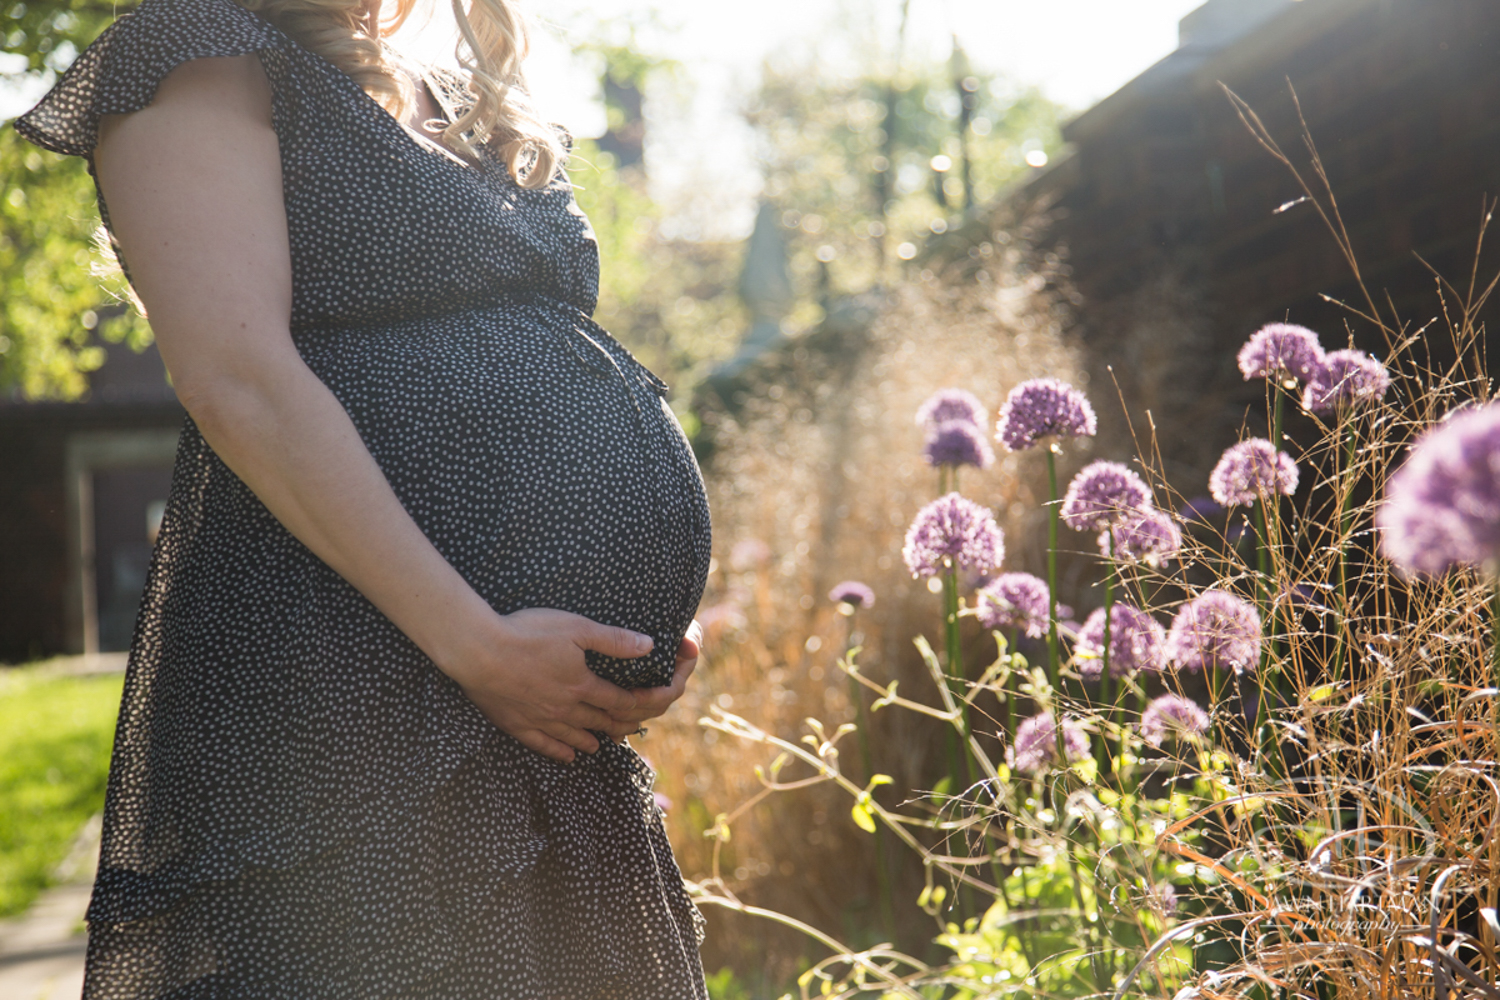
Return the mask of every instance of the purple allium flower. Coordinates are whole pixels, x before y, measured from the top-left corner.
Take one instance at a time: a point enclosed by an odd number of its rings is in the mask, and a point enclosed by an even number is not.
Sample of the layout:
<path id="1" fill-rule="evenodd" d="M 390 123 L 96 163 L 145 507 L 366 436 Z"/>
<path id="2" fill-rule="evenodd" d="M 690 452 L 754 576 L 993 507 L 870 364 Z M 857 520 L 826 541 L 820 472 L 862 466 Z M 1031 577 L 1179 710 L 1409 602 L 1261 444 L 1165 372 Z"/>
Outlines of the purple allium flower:
<path id="1" fill-rule="evenodd" d="M 875 593 L 869 586 L 860 581 L 852 580 L 846 580 L 835 585 L 830 591 L 828 595 L 829 600 L 835 604 L 846 605 L 852 609 L 869 608 L 875 603 Z"/>
<path id="2" fill-rule="evenodd" d="M 1348 408 L 1372 404 L 1381 400 L 1391 385 L 1391 380 L 1385 366 L 1360 350 L 1340 350 L 1329 353 L 1304 388 L 1303 407 L 1315 413 L 1325 414 Z"/>
<path id="3" fill-rule="evenodd" d="M 1056 728 L 1053 715 L 1049 712 L 1044 712 L 1022 722 L 1018 727 L 1010 757 L 1011 766 L 1018 771 L 1035 774 L 1056 760 Z M 1087 734 L 1073 720 L 1065 719 L 1063 725 L 1064 742 L 1069 760 L 1084 759 L 1089 753 L 1089 740 Z"/>
<path id="4" fill-rule="evenodd" d="M 1256 607 L 1238 597 L 1223 590 L 1209 590 L 1180 606 L 1166 638 L 1165 659 L 1188 672 L 1228 668 L 1239 671 L 1253 668 L 1260 658 L 1262 643 L 1262 621 Z"/>
<path id="5" fill-rule="evenodd" d="M 1147 509 L 1111 528 L 1114 557 L 1144 563 L 1156 567 L 1176 556 L 1182 546 L 1182 531 L 1170 516 L 1159 510 Z M 1099 540 L 1102 554 L 1111 555 L 1110 537 L 1102 532 Z"/>
<path id="6" fill-rule="evenodd" d="M 978 592 L 977 615 L 982 625 L 990 629 L 1015 629 L 1032 638 L 1039 638 L 1048 631 L 1049 591 L 1046 582 L 1028 573 L 1016 572 L 999 575 Z"/>
<path id="7" fill-rule="evenodd" d="M 1252 335 L 1238 354 L 1238 363 L 1245 380 L 1288 376 L 1304 383 L 1313 378 L 1324 358 L 1323 350 L 1315 333 L 1307 328 L 1290 324 L 1275 323 L 1265 326 Z"/>
<path id="8" fill-rule="evenodd" d="M 990 510 L 952 492 L 931 502 L 919 511 L 907 533 L 902 556 L 914 577 L 932 577 L 942 572 L 950 563 L 961 570 L 987 572 L 1000 566 L 1004 556 L 1004 537 Z"/>
<path id="9" fill-rule="evenodd" d="M 1091 463 L 1078 473 L 1069 485 L 1060 509 L 1061 519 L 1075 531 L 1102 531 L 1129 518 L 1149 505 L 1151 497 L 1148 487 L 1134 472 L 1121 463 L 1099 460 Z"/>
<path id="10" fill-rule="evenodd" d="M 1500 562 L 1500 403 L 1457 415 L 1426 434 L 1414 445 L 1406 462 L 1389 480 L 1385 500 L 1375 516 L 1384 554 L 1407 574 L 1437 575 L 1458 564 L 1478 566 Z"/>
<path id="11" fill-rule="evenodd" d="M 1149 614 L 1125 602 L 1115 602 L 1110 612 L 1110 677 L 1121 677 L 1136 671 L 1160 671 L 1166 630 Z M 1089 679 L 1097 678 L 1102 674 L 1103 660 L 1105 611 L 1101 608 L 1091 613 L 1079 632 L 1075 645 L 1074 654 L 1080 675 Z"/>
<path id="12" fill-rule="evenodd" d="M 1023 382 L 1010 392 L 1000 412 L 997 424 L 997 439 L 1011 452 L 1021 451 L 1033 446 L 1045 437 L 1090 437 L 1096 434 L 1097 423 L 1094 411 L 1082 393 L 1071 385 L 1054 378 L 1041 378 Z"/>
<path id="13" fill-rule="evenodd" d="M 1288 454 L 1276 450 L 1268 440 L 1255 438 L 1238 443 L 1226 450 L 1210 476 L 1210 490 L 1215 500 L 1225 506 L 1250 505 L 1267 496 L 1277 493 L 1289 496 L 1296 491 L 1299 475 L 1298 467 Z"/>
<path id="14" fill-rule="evenodd" d="M 916 421 L 918 426 L 929 429 L 951 422 L 964 422 L 983 429 L 987 421 L 987 411 L 975 395 L 963 389 L 949 388 L 940 390 L 928 398 L 917 410 Z"/>
<path id="15" fill-rule="evenodd" d="M 993 451 L 980 426 L 964 421 L 954 420 L 937 425 L 929 432 L 924 445 L 924 454 L 928 464 L 935 467 L 969 465 L 987 469 L 994 461 Z"/>
<path id="16" fill-rule="evenodd" d="M 1142 738 L 1152 746 L 1159 747 L 1169 736 L 1184 737 L 1196 737 L 1207 731 L 1209 724 L 1209 717 L 1198 705 L 1189 699 L 1175 694 L 1164 694 L 1150 702 L 1142 715 L 1140 726 Z"/>

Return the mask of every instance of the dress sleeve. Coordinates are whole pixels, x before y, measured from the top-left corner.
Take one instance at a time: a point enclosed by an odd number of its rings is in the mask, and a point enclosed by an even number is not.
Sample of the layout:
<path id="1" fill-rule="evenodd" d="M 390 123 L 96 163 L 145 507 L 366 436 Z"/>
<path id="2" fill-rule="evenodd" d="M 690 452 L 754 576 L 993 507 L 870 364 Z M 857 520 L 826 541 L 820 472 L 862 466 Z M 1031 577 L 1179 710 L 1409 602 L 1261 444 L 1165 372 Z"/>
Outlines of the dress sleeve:
<path id="1" fill-rule="evenodd" d="M 148 0 L 110 26 L 74 62 L 54 88 L 31 110 L 14 121 L 17 133 L 37 145 L 64 154 L 89 157 L 96 145 L 100 115 L 135 112 L 150 104 L 162 79 L 179 64 L 198 58 L 236 56 L 289 44 L 285 34 L 231 0 Z"/>

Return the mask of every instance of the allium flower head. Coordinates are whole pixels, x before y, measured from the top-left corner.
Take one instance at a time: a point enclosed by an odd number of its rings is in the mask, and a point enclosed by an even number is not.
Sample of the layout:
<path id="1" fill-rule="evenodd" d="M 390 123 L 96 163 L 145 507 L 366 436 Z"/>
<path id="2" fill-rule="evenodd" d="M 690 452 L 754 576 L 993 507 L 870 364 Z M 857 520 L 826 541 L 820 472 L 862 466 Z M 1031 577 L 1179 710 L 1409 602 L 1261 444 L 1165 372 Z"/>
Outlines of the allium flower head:
<path id="1" fill-rule="evenodd" d="M 930 577 L 941 574 L 949 563 L 962 570 L 983 573 L 998 568 L 1004 560 L 1003 532 L 988 509 L 952 492 L 931 502 L 919 511 L 907 533 L 902 556 L 914 577 Z"/>
<path id="2" fill-rule="evenodd" d="M 835 585 L 828 594 L 829 600 L 835 604 L 846 605 L 853 609 L 870 608 L 875 602 L 875 595 L 872 589 L 862 582 L 853 580 L 846 580 Z"/>
<path id="3" fill-rule="evenodd" d="M 1268 440 L 1255 438 L 1240 442 L 1226 450 L 1210 476 L 1210 490 L 1215 500 L 1224 506 L 1251 505 L 1272 494 L 1292 495 L 1296 490 L 1300 473 L 1296 464 L 1286 453 L 1276 450 Z"/>
<path id="4" fill-rule="evenodd" d="M 993 463 L 994 457 L 993 451 L 980 426 L 966 421 L 955 420 L 936 425 L 930 430 L 924 445 L 924 454 L 928 464 L 935 467 L 968 465 L 986 469 Z"/>
<path id="5" fill-rule="evenodd" d="M 1369 405 L 1380 401 L 1390 387 L 1391 379 L 1384 365 L 1363 352 L 1356 350 L 1340 350 L 1328 353 L 1304 389 L 1303 406 L 1314 413 L 1325 414 L 1348 408 Z"/>
<path id="6" fill-rule="evenodd" d="M 1044 712 L 1022 722 L 1018 727 L 1010 757 L 1011 765 L 1018 771 L 1035 774 L 1056 760 L 1056 725 L 1051 712 Z M 1089 740 L 1087 734 L 1072 720 L 1065 719 L 1063 725 L 1064 743 L 1069 760 L 1084 759 L 1089 753 Z"/>
<path id="7" fill-rule="evenodd" d="M 1140 726 L 1142 738 L 1151 745 L 1159 747 L 1169 737 L 1197 737 L 1208 731 L 1209 717 L 1198 705 L 1189 699 L 1175 694 L 1164 694 L 1150 702 L 1142 715 Z"/>
<path id="8" fill-rule="evenodd" d="M 1112 605 L 1110 616 L 1110 677 L 1121 677 L 1137 671 L 1160 671 L 1163 662 L 1162 655 L 1166 630 L 1149 614 L 1123 601 Z M 1080 630 L 1074 648 L 1074 654 L 1079 674 L 1086 678 L 1097 678 L 1102 674 L 1103 663 L 1105 611 L 1101 608 L 1092 612 Z"/>
<path id="9" fill-rule="evenodd" d="M 945 423 L 962 422 L 982 428 L 987 424 L 987 411 L 975 395 L 965 390 L 953 388 L 947 388 L 934 393 L 917 409 L 916 422 L 918 426 L 929 429 Z"/>
<path id="10" fill-rule="evenodd" d="M 1129 517 L 1099 536 L 1101 552 L 1106 555 L 1112 554 L 1116 558 L 1145 563 L 1156 567 L 1176 556 L 1182 545 L 1182 532 L 1174 520 L 1164 512 L 1154 509 L 1148 509 Z"/>
<path id="11" fill-rule="evenodd" d="M 1324 359 L 1324 353 L 1316 334 L 1307 328 L 1295 325 L 1277 323 L 1265 326 L 1252 335 L 1238 354 L 1238 365 L 1245 379 L 1290 377 L 1303 382 L 1312 379 Z"/>
<path id="12" fill-rule="evenodd" d="M 1458 564 L 1478 566 L 1500 563 L 1500 404 L 1492 404 L 1452 418 L 1419 439 L 1406 462 L 1389 480 L 1385 500 L 1375 516 L 1384 552 L 1404 573 L 1435 576 Z"/>
<path id="13" fill-rule="evenodd" d="M 1262 645 L 1262 622 L 1256 607 L 1236 596 L 1223 590 L 1209 590 L 1182 605 L 1174 619 L 1167 637 L 1165 658 L 1182 670 L 1193 672 L 1226 668 L 1241 671 L 1253 668 L 1260 658 Z"/>
<path id="14" fill-rule="evenodd" d="M 1131 518 L 1150 504 L 1150 492 L 1145 483 L 1126 466 L 1120 463 L 1100 460 L 1090 463 L 1074 477 L 1067 490 L 1060 509 L 1061 518 L 1072 529 L 1078 531 L 1100 531 Z"/>
<path id="15" fill-rule="evenodd" d="M 1096 434 L 1097 423 L 1094 411 L 1082 393 L 1071 385 L 1054 378 L 1042 378 L 1023 382 L 1011 391 L 1001 409 L 997 423 L 997 439 L 1011 452 L 1023 451 L 1048 437 L 1090 437 Z"/>
<path id="16" fill-rule="evenodd" d="M 1032 638 L 1042 637 L 1048 630 L 1049 593 L 1046 582 L 1028 573 L 1015 572 L 999 575 L 978 592 L 977 615 L 982 625 L 990 629 L 1015 629 Z"/>

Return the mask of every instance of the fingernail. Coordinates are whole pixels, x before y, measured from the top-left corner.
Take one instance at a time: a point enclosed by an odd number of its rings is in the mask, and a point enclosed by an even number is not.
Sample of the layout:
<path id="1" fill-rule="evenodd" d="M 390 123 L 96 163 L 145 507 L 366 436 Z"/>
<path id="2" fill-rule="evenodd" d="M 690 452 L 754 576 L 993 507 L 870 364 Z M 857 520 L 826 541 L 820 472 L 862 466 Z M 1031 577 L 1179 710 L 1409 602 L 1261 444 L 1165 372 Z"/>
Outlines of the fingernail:
<path id="1" fill-rule="evenodd" d="M 654 646 L 654 641 L 651 637 L 637 633 L 635 635 L 635 647 L 639 653 L 643 654 L 651 651 Z"/>

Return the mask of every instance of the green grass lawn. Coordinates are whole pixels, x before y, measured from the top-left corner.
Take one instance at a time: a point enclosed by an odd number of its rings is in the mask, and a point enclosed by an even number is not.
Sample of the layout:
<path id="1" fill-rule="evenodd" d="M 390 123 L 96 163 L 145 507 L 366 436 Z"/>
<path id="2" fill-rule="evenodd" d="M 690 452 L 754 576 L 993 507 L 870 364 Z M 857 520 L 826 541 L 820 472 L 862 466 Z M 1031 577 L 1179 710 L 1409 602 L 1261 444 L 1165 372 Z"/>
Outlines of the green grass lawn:
<path id="1" fill-rule="evenodd" d="M 33 668 L 0 669 L 0 917 L 21 913 L 44 887 L 86 820 L 102 808 L 109 756 L 123 680 L 118 674 L 99 677 L 58 677 Z"/>

